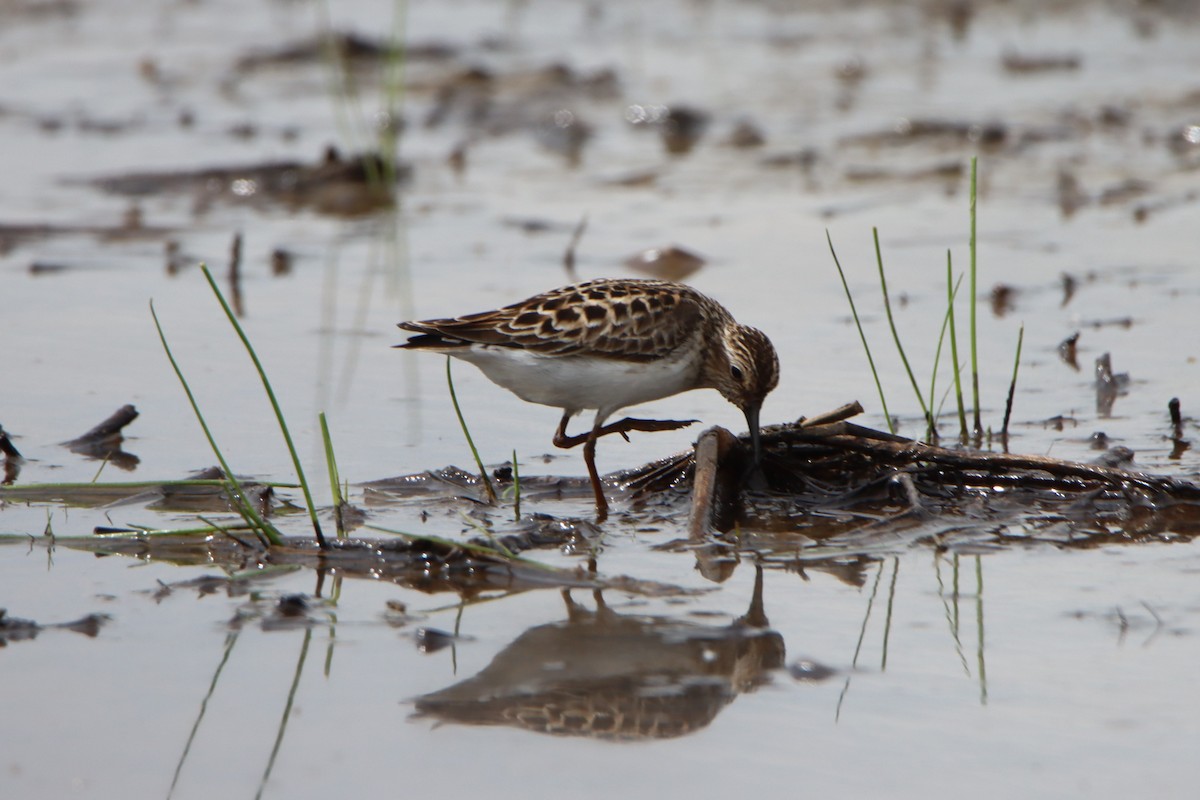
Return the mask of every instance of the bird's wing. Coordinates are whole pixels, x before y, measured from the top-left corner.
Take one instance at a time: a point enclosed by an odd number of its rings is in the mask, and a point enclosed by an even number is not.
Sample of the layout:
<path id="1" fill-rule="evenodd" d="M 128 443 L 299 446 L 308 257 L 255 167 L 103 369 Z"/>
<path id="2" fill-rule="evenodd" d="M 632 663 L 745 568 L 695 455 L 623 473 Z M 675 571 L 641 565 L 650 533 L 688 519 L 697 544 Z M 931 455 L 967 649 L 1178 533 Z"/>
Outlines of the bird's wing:
<path id="1" fill-rule="evenodd" d="M 400 328 L 418 333 L 401 348 L 447 350 L 472 344 L 512 347 L 550 355 L 569 355 L 584 351 L 598 356 L 634 360 L 650 360 L 673 350 L 692 335 L 705 313 L 724 313 L 721 308 L 687 286 L 661 281 L 621 280 L 599 280 L 556 289 L 503 308 L 454 318 L 399 323 Z"/>

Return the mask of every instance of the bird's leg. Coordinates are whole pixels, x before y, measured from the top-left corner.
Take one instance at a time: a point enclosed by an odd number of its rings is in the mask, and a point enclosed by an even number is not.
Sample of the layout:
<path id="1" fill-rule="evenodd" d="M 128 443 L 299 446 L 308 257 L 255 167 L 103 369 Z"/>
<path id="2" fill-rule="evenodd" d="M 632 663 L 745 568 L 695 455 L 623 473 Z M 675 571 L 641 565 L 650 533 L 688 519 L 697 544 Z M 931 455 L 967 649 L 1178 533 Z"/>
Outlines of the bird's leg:
<path id="1" fill-rule="evenodd" d="M 569 449 L 585 442 L 590 434 L 590 433 L 571 436 L 566 435 L 566 427 L 570 417 L 570 413 L 564 413 L 552 441 L 555 446 L 564 449 Z"/>
<path id="2" fill-rule="evenodd" d="M 595 425 L 588 433 L 571 436 L 566 435 L 566 427 L 570 417 L 570 412 L 566 412 L 561 419 L 552 442 L 559 448 L 568 449 L 584 443 L 583 454 L 589 477 L 594 493 L 597 512 L 597 521 L 602 522 L 607 518 L 608 506 L 595 462 L 595 454 L 596 442 L 603 429 Z"/>
<path id="3" fill-rule="evenodd" d="M 552 441 L 558 448 L 569 449 L 584 444 L 583 455 L 595 496 L 598 522 L 607 518 L 608 506 L 595 462 L 596 442 L 601 436 L 618 433 L 627 439 L 626 432 L 637 431 L 648 432 L 674 430 L 693 424 L 697 420 L 649 420 L 628 418 L 602 426 L 597 425 L 585 434 L 568 435 L 565 430 L 571 415 L 569 412 L 563 415 Z"/>
<path id="4" fill-rule="evenodd" d="M 607 518 L 608 510 L 608 504 L 603 489 L 595 462 L 595 450 L 598 437 L 598 428 L 594 428 L 586 437 L 583 450 L 583 455 L 594 493 L 596 505 L 597 521 L 602 522 Z"/>

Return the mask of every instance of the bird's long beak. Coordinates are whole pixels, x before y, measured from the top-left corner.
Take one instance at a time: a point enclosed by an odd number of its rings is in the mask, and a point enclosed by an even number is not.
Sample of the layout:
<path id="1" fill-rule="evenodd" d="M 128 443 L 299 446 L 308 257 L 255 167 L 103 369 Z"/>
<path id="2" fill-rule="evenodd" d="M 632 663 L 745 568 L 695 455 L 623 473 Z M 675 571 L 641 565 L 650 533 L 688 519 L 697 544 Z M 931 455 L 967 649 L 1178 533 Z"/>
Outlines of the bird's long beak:
<path id="1" fill-rule="evenodd" d="M 743 411 L 747 422 L 751 438 L 754 461 L 754 465 L 757 466 L 761 463 L 761 434 L 759 421 L 760 411 L 760 406 L 747 406 Z"/>

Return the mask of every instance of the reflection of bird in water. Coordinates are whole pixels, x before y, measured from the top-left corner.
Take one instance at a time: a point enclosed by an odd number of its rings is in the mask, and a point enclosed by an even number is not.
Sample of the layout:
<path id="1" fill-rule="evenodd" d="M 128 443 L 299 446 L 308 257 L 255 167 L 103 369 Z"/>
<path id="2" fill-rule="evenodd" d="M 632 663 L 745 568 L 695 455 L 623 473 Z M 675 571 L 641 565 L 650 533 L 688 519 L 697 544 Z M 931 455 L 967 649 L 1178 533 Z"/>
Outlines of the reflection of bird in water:
<path id="1" fill-rule="evenodd" d="M 595 612 L 576 603 L 564 589 L 568 619 L 528 629 L 501 652 L 476 676 L 415 700 L 416 716 L 473 725 L 505 725 L 551 734 L 627 740 L 681 736 L 707 726 L 722 708 L 741 692 L 750 691 L 768 680 L 767 671 L 783 666 L 785 648 L 781 635 L 768 629 L 762 602 L 762 568 L 757 571 L 753 600 L 747 614 L 726 627 L 710 627 L 663 617 L 621 615 L 608 608 L 597 591 Z"/>

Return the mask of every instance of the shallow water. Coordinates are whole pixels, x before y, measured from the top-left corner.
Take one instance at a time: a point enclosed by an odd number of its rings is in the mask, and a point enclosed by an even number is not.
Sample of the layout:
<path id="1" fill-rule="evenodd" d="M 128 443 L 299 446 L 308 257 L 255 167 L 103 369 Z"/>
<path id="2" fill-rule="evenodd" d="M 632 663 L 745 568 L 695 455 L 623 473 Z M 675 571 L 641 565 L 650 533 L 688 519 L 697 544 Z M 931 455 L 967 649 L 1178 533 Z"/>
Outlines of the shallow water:
<path id="1" fill-rule="evenodd" d="M 1050 16 L 1031 4 L 983 5 L 959 35 L 941 7 L 677 3 L 647 14 L 638 4 L 410 3 L 403 28 L 410 44 L 448 44 L 448 59 L 410 59 L 400 154 L 414 169 L 395 210 L 353 216 L 192 187 L 132 198 L 99 190 L 94 178 L 294 159 L 314 163 L 328 143 L 353 153 L 381 100 L 378 63 L 358 70 L 356 100 L 330 91 L 336 72 L 323 60 L 238 71 L 238 59 L 316 36 L 322 11 L 292 4 L 184 3 L 146 14 L 115 0 L 101 8 L 26 4 L 0 12 L 0 138 L 5 165 L 0 224 L 58 226 L 0 238 L 5 347 L 0 422 L 26 458 L 19 483 L 177 479 L 214 461 L 157 340 L 149 300 L 231 465 L 240 473 L 283 482 L 295 478 L 255 373 L 193 262 L 208 261 L 223 286 L 233 234 L 243 234 L 243 323 L 274 383 L 322 507 L 329 506 L 316 414 L 327 411 L 341 471 L 376 526 L 460 538 L 503 518 L 444 501 L 369 504 L 360 483 L 471 461 L 447 400 L 442 360 L 394 351 L 396 321 L 486 309 L 569 281 L 561 262 L 575 224 L 588 217 L 577 251 L 578 277 L 634 275 L 622 262 L 643 249 L 678 243 L 709 262 L 688 280 L 775 340 L 784 376 L 763 410 L 763 422 L 786 421 L 861 399 L 872 426 L 885 422 L 824 238 L 828 230 L 846 270 L 902 431 L 918 436 L 920 415 L 885 331 L 870 231 L 878 227 L 898 321 L 925 392 L 944 308 L 946 248 L 958 272 L 968 265 L 966 161 L 980 155 L 978 316 L 984 423 L 999 428 L 1019 326 L 1026 325 L 1011 450 L 1089 461 L 1093 432 L 1136 451 L 1139 468 L 1196 479 L 1195 450 L 1170 459 L 1168 398 L 1193 415 L 1199 399 L 1195 168 L 1197 21 L 1185 6 L 1068 5 Z M 306 797 L 404 790 L 528 797 L 569 785 L 584 796 L 647 795 L 671 789 L 795 794 L 796 789 L 905 797 L 962 789 L 982 797 L 1187 796 L 1197 777 L 1190 753 L 1200 716 L 1189 678 L 1198 656 L 1197 547 L 1190 541 L 1063 550 L 1046 545 L 936 552 L 926 544 L 881 546 L 873 557 L 763 574 L 763 604 L 788 668 L 666 681 L 662 695 L 713 686 L 719 703 L 685 736 L 624 742 L 414 719 L 417 699 L 474 676 L 526 633 L 559 634 L 568 609 L 555 587 L 465 605 L 455 645 L 424 654 L 417 629 L 455 630 L 460 598 L 378 580 L 326 577 L 301 626 L 276 617 L 281 596 L 317 593 L 318 575 L 308 568 L 200 590 L 176 584 L 221 570 L 81 552 L 66 542 L 101 525 L 192 526 L 196 517 L 127 502 L 98 508 L 15 502 L 0 507 L 0 609 L 48 627 L 96 612 L 111 616 L 95 637 L 51 627 L 4 647 L 0 713 L 9 724 L 0 777 L 3 796 L 168 795 Z M 619 512 L 600 529 L 598 572 L 693 591 L 694 595 L 605 590 L 606 606 L 669 639 L 721 638 L 750 605 L 756 575 L 747 556 L 721 584 L 706 579 L 690 550 L 656 546 L 685 537 L 681 505 L 648 516 Z M 523 404 L 463 363 L 454 380 L 485 460 L 501 465 L 516 451 L 522 474 L 583 475 L 577 452 L 550 452 L 557 411 Z M 688 155 L 667 156 L 657 135 L 624 122 L 632 106 L 684 103 L 711 115 L 707 130 Z M 130 473 L 59 447 L 127 402 L 140 410 L 123 446 L 140 460 Z M 595 663 L 594 704 L 681 652 L 643 632 L 627 658 Z M 601 444 L 601 469 L 629 468 L 690 447 L 699 428 Z M 693 392 L 632 411 L 741 429 L 741 415 L 712 392 Z M 491 105 L 475 109 L 462 89 L 440 124 L 427 125 L 443 87 L 470 65 L 494 73 Z M 576 166 L 547 146 L 546 117 L 565 108 L 593 127 Z M 392 5 L 352 2 L 331 9 L 337 28 L 387 38 Z M 1132 382 L 1107 419 L 1096 414 L 1093 361 L 1106 351 Z M 895 138 L 898 119 L 1005 126 L 991 146 L 954 132 Z M 1075 57 L 1078 67 L 1019 73 L 1002 68 L 1004 55 Z M 589 519 L 587 496 L 527 501 L 526 511 Z M 722 143 L 743 116 L 762 129 L 765 145 L 743 150 Z M 998 282 L 1014 289 L 1012 311 L 997 317 L 986 299 Z M 577 552 L 533 551 L 532 558 L 569 569 L 584 563 Z M 1059 359 L 1058 343 L 1079 330 L 1078 371 Z M 819 681 L 794 678 L 806 658 L 833 672 Z M 294 254 L 290 274 L 271 274 L 274 248 Z M 609 93 L 584 80 L 604 68 L 617 79 Z M 457 175 L 446 158 L 465 142 L 465 169 Z M 166 241 L 178 242 L 179 271 L 167 271 Z M 307 535 L 306 520 L 281 518 L 286 533 Z M 572 600 L 595 610 L 590 592 L 574 589 Z M 1079 282 L 1064 305 L 1063 273 Z M 575 83 L 547 70 L 567 64 Z M 513 222 L 550 223 L 534 234 Z M 141 226 L 121 227 L 134 206 Z"/>

